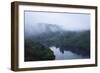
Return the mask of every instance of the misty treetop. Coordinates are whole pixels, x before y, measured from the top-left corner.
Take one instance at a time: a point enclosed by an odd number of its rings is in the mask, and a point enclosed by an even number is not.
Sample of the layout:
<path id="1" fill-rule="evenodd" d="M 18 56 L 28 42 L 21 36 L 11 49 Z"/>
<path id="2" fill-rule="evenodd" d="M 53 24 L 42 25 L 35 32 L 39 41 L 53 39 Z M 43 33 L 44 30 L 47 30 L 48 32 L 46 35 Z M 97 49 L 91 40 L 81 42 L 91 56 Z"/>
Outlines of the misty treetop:
<path id="1" fill-rule="evenodd" d="M 48 28 L 52 27 L 52 30 L 55 31 L 56 31 L 57 28 L 57 31 L 60 26 L 60 29 L 67 31 L 78 31 L 89 30 L 90 28 L 90 14 L 86 13 L 74 13 L 60 12 L 52 12 L 42 11 L 44 12 L 40 11 L 42 12 L 36 11 L 26 11 L 24 12 L 25 16 L 24 15 L 25 19 L 25 33 L 26 31 L 27 35 L 31 35 L 33 34 L 33 35 L 37 33 L 45 32 L 46 31 L 50 29 L 45 30 L 47 26 L 48 27 L 50 27 Z"/>

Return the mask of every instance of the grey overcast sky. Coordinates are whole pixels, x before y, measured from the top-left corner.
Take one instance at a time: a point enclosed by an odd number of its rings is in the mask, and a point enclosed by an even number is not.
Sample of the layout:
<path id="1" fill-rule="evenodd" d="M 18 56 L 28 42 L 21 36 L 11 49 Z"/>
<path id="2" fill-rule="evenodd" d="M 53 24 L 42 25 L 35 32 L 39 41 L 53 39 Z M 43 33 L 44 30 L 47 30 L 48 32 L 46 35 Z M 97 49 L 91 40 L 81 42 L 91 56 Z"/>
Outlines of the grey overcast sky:
<path id="1" fill-rule="evenodd" d="M 46 12 L 39 12 L 29 11 L 25 11 L 25 28 L 29 29 L 27 28 L 31 29 L 29 28 L 36 28 L 37 24 L 40 23 L 47 23 L 51 24 L 58 25 L 65 30 L 69 30 L 73 31 L 80 30 L 89 30 L 90 28 L 90 14 L 86 14 L 74 13 L 60 13 Z M 38 28 L 41 27 L 40 25 Z"/>

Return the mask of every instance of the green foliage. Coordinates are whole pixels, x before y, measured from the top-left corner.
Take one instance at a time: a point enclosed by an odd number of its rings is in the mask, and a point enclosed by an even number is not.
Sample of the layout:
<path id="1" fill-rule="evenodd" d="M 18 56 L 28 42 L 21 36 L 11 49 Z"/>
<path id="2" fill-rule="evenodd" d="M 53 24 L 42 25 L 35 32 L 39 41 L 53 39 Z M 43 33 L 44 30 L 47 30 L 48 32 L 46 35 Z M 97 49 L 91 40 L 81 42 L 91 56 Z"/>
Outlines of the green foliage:
<path id="1" fill-rule="evenodd" d="M 31 41 L 32 40 L 25 40 L 25 61 L 34 61 L 47 60 L 54 60 L 55 58 L 55 57 L 52 51 L 48 48 L 39 43 Z"/>
<path id="2" fill-rule="evenodd" d="M 67 31 L 66 33 L 66 31 L 46 33 L 40 35 L 34 36 L 31 37 L 26 39 L 25 37 L 25 61 L 33 61 L 37 60 L 35 61 L 39 60 L 37 61 L 42 60 L 54 60 L 55 58 L 54 53 L 47 47 L 54 46 L 59 47 L 61 52 L 64 53 L 64 50 L 69 50 L 73 52 L 81 55 L 86 57 L 90 57 L 90 32 L 89 30 L 87 31 L 77 31 L 79 32 Z"/>

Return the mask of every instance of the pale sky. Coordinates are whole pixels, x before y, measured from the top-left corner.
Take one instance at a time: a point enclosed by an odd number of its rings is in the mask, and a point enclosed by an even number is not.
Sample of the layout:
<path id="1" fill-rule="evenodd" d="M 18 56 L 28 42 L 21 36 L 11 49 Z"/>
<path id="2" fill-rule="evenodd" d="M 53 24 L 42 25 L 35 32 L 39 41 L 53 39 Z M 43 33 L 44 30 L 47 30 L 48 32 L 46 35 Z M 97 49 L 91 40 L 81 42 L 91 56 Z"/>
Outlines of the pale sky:
<path id="1" fill-rule="evenodd" d="M 30 27 L 34 29 L 34 26 L 36 29 L 37 24 L 40 23 L 47 23 L 51 24 L 58 25 L 65 30 L 77 31 L 78 30 L 89 30 L 90 28 L 90 14 L 82 14 L 76 13 L 78 14 L 74 13 L 60 13 L 46 12 L 38 12 L 30 11 L 32 12 L 26 11 L 25 12 L 25 28 L 29 29 L 28 28 L 30 29 Z M 38 28 L 41 27 L 40 25 Z"/>

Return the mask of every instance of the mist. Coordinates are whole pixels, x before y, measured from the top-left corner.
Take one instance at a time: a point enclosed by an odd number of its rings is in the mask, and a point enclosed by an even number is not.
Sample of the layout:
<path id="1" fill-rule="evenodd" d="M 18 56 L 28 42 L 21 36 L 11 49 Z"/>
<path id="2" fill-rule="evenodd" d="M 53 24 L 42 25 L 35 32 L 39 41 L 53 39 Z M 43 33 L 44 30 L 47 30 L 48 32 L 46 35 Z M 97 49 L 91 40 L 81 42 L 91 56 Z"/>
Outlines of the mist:
<path id="1" fill-rule="evenodd" d="M 30 11 L 25 11 L 24 13 L 25 21 L 24 19 L 25 25 L 24 24 L 25 28 L 25 33 L 30 34 L 37 34 L 43 32 L 45 32 L 50 29 L 53 31 L 61 30 L 68 31 L 79 31 L 90 30 L 90 14 L 76 13 L 63 13 L 49 12 L 44 12 Z M 46 27 L 50 27 L 49 29 Z"/>

